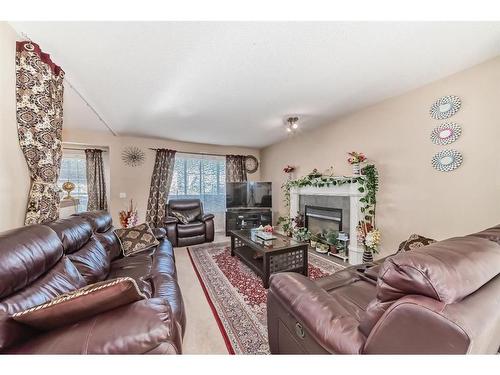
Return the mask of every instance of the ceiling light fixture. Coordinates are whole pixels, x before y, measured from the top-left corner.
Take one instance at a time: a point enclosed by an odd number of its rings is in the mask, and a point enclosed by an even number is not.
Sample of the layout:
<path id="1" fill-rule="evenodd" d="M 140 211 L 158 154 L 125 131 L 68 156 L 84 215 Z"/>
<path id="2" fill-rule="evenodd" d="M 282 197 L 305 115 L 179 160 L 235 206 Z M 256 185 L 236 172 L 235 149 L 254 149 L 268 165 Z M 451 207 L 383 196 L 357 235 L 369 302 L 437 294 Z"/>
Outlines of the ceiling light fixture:
<path id="1" fill-rule="evenodd" d="M 288 117 L 286 121 L 286 129 L 288 133 L 292 133 L 296 131 L 298 128 L 298 117 Z"/>

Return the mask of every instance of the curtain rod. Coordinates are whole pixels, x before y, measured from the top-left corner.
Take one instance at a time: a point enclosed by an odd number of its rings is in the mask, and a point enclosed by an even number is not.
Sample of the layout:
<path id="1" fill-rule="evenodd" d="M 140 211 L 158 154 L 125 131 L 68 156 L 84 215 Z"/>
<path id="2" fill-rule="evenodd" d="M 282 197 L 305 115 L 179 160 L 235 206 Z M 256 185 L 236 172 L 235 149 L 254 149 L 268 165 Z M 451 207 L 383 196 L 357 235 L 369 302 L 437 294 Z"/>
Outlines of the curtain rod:
<path id="1" fill-rule="evenodd" d="M 201 152 L 187 152 L 183 151 L 175 150 L 176 152 L 184 154 L 197 155 L 215 156 L 219 156 L 224 157 L 228 155 L 228 154 L 207 153 Z M 151 150 L 156 151 L 161 148 L 148 148 Z"/>
<path id="2" fill-rule="evenodd" d="M 65 77 L 63 83 L 67 83 L 72 90 L 77 94 L 91 111 L 95 114 L 99 121 L 103 123 L 106 127 L 113 135 L 113 136 L 117 136 L 117 134 L 111 127 L 101 116 L 97 111 L 80 92 L 78 89 L 76 89 L 67 77 Z M 22 38 L 26 39 L 30 42 L 34 43 L 32 39 L 25 33 L 21 32 L 17 34 Z"/>
<path id="3" fill-rule="evenodd" d="M 89 149 L 97 149 L 102 151 L 103 152 L 109 152 L 105 149 L 104 149 L 97 147 L 74 148 L 68 147 L 64 147 L 63 145 L 62 149 L 65 150 L 86 151 L 84 150 Z"/>

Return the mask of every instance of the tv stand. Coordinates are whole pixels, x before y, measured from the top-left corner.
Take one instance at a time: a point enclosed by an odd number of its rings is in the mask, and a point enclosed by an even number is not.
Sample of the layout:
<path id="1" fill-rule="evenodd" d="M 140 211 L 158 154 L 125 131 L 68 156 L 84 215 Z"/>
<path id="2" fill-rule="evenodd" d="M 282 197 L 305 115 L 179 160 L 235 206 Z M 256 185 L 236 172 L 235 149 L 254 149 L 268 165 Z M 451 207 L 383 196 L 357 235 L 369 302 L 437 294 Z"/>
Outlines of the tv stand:
<path id="1" fill-rule="evenodd" d="M 235 230 L 250 229 L 273 224 L 272 223 L 272 208 L 267 208 L 254 207 L 252 208 L 230 208 L 226 210 L 226 236 L 229 236 L 229 230 Z"/>

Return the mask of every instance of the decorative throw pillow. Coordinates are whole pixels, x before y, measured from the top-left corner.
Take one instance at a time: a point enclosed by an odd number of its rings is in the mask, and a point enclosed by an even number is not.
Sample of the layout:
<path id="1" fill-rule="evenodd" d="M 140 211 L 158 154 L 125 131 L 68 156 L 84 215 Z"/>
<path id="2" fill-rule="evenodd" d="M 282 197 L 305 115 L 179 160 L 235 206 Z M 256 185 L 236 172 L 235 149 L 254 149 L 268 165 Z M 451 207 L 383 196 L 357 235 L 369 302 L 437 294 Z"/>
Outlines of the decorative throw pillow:
<path id="1" fill-rule="evenodd" d="M 147 223 L 145 223 L 129 228 L 115 229 L 114 232 L 118 239 L 120 243 L 124 256 L 129 256 L 136 253 L 144 251 L 159 244 L 159 242 L 156 238 L 150 227 Z"/>
<path id="2" fill-rule="evenodd" d="M 172 215 L 178 219 L 181 223 L 186 224 L 190 223 L 198 219 L 201 219 L 201 211 L 198 207 L 194 209 L 178 211 L 173 210 L 171 211 Z"/>
<path id="3" fill-rule="evenodd" d="M 417 234 L 412 234 L 407 240 L 402 242 L 399 246 L 398 248 L 398 252 L 403 252 L 412 250 L 421 247 L 431 244 L 436 242 L 436 240 L 424 237 Z"/>
<path id="4" fill-rule="evenodd" d="M 139 290 L 134 280 L 128 277 L 122 277 L 89 285 L 75 291 L 61 295 L 48 302 L 11 315 L 14 320 L 35 328 L 42 330 L 50 330 L 77 322 L 115 308 L 146 298 Z"/>

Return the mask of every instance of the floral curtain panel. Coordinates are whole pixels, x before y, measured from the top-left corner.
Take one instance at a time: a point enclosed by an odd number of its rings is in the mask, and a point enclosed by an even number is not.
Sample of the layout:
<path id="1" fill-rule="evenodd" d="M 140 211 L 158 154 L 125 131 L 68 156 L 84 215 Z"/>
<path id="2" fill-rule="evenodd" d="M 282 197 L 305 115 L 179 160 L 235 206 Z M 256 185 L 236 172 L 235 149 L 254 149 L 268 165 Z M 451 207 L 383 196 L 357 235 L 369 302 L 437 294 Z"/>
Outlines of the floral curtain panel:
<path id="1" fill-rule="evenodd" d="M 63 120 L 63 88 L 64 71 L 50 60 L 50 55 L 42 52 L 37 44 L 29 41 L 16 42 L 16 106 L 19 141 L 30 171 L 31 185 L 25 219 L 25 225 L 54 221 L 59 215 L 59 189 L 56 183 L 59 175 L 62 153 L 61 139 Z"/>
<path id="2" fill-rule="evenodd" d="M 226 155 L 226 182 L 243 182 L 247 181 L 247 175 L 246 168 L 245 164 L 246 156 L 242 155 Z"/>
<path id="3" fill-rule="evenodd" d="M 101 210 L 107 210 L 107 205 L 106 190 L 104 174 L 104 168 L 102 156 L 102 150 L 98 149 L 85 149 L 86 159 L 86 166 L 87 188 L 88 199 L 87 208 L 88 211 Z"/>
<path id="4" fill-rule="evenodd" d="M 166 206 L 174 172 L 175 158 L 176 150 L 161 149 L 157 149 L 155 163 L 151 181 L 150 193 L 148 201 L 146 216 L 146 220 L 152 227 L 161 227 L 166 216 Z"/>

